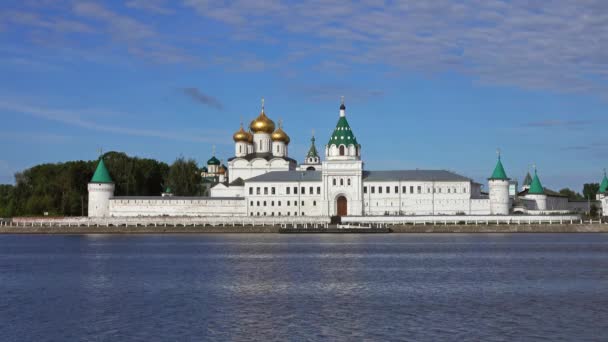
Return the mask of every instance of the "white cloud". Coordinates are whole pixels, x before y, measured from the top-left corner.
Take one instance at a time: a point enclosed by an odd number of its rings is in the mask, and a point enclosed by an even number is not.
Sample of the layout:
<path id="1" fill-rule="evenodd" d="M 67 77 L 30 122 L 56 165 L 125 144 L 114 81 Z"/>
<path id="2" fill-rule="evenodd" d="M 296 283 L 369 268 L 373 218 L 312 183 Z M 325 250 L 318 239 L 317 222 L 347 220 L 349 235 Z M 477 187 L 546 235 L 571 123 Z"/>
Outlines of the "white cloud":
<path id="1" fill-rule="evenodd" d="M 226 134 L 226 132 L 218 132 L 215 134 L 206 133 L 199 136 L 195 135 L 189 135 L 183 132 L 177 132 L 169 130 L 158 130 L 139 128 L 131 128 L 124 126 L 102 124 L 82 117 L 82 113 L 94 114 L 96 116 L 105 116 L 104 112 L 99 110 L 76 110 L 56 109 L 27 104 L 8 101 L 0 99 L 0 109 L 7 112 L 18 113 L 48 120 L 62 123 L 67 125 L 95 131 L 141 137 L 156 138 L 168 140 L 209 143 L 215 143 L 222 140 L 217 138 L 219 134 Z M 114 116 L 116 113 L 108 113 L 108 116 Z"/>

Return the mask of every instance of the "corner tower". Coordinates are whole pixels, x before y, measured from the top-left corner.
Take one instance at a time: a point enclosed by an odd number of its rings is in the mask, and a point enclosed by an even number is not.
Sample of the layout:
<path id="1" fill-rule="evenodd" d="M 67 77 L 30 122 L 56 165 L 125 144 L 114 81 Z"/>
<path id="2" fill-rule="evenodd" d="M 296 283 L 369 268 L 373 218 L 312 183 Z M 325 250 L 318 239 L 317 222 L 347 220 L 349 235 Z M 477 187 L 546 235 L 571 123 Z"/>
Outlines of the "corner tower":
<path id="1" fill-rule="evenodd" d="M 342 97 L 338 122 L 328 143 L 325 148 L 325 159 L 322 164 L 322 186 L 323 190 L 322 211 L 324 215 L 331 216 L 348 216 L 352 215 L 357 216 L 363 214 L 363 186 L 362 182 L 363 170 L 363 163 L 360 157 L 361 148 L 354 135 L 346 118 L 346 108 Z"/>
<path id="2" fill-rule="evenodd" d="M 534 200 L 536 204 L 536 210 L 547 210 L 547 196 L 541 183 L 537 173 L 536 166 L 534 172 L 534 176 L 527 194 L 526 198 Z"/>
<path id="3" fill-rule="evenodd" d="M 100 157 L 97 167 L 92 179 L 88 184 L 88 192 L 89 196 L 88 201 L 88 217 L 105 217 L 110 216 L 109 204 L 110 198 L 114 196 L 115 185 L 106 167 L 102 157 Z"/>
<path id="4" fill-rule="evenodd" d="M 491 176 L 488 180 L 490 204 L 490 211 L 492 215 L 509 215 L 511 204 L 509 194 L 509 183 L 510 179 L 508 178 L 501 161 L 501 157 L 499 152 L 498 156 L 498 160 L 494 170 Z"/>

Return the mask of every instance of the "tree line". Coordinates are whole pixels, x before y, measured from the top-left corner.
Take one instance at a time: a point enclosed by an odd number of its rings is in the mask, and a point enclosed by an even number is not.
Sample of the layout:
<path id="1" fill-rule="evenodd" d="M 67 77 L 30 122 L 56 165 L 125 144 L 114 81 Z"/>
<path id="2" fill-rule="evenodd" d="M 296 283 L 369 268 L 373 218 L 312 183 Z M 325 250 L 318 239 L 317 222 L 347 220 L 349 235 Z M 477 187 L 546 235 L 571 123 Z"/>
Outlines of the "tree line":
<path id="1" fill-rule="evenodd" d="M 88 211 L 88 196 L 87 185 L 93 176 L 99 160 L 93 161 L 72 161 L 61 163 L 48 163 L 35 166 L 15 174 L 15 185 L 0 185 L 0 217 L 29 216 L 39 216 L 47 213 L 51 216 L 75 216 L 86 215 Z M 178 157 L 171 165 L 152 159 L 132 157 L 120 152 L 108 152 L 103 157 L 106 165 L 115 184 L 115 196 L 158 196 L 169 187 L 172 193 L 179 196 L 189 196 L 204 195 L 206 188 L 202 182 L 200 170 L 195 160 Z"/>

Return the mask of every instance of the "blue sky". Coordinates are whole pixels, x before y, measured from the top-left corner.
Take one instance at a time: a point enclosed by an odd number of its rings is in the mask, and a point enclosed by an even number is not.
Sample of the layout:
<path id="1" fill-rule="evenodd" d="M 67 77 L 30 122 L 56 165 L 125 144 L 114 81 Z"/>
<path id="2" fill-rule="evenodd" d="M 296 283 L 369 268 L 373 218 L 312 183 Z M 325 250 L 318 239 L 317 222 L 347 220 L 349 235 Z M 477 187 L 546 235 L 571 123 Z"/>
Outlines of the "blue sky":
<path id="1" fill-rule="evenodd" d="M 290 156 L 303 160 L 313 128 L 321 151 L 337 120 L 340 95 L 346 97 L 347 115 L 360 144 L 367 169 L 439 168 L 452 170 L 485 183 L 495 164 L 496 150 L 500 147 L 508 175 L 521 181 L 530 165 L 536 164 L 543 183 L 553 190 L 568 186 L 580 192 L 583 183 L 600 181 L 603 167 L 608 167 L 607 115 L 608 63 L 608 2 L 591 0 L 538 2 L 522 1 L 359 1 L 347 4 L 343 1 L 283 1 L 127 0 L 123 1 L 5 0 L 0 6 L 0 183 L 13 183 L 13 173 L 39 163 L 95 158 L 99 148 L 172 162 L 177 156 L 191 157 L 204 164 L 216 144 L 219 158 L 232 157 L 232 135 L 243 119 L 247 125 L 259 112 L 261 96 L 266 98 L 266 113 L 276 121 L 283 118 L 285 131 L 291 136 Z"/>

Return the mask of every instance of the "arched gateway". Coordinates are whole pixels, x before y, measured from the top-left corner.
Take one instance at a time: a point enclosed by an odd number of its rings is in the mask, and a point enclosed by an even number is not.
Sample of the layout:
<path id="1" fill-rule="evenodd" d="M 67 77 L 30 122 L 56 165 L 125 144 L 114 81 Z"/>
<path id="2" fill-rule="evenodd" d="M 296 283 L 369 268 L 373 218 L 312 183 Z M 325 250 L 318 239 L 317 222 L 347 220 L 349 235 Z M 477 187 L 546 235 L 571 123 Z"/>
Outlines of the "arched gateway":
<path id="1" fill-rule="evenodd" d="M 346 197 L 342 196 L 339 196 L 337 199 L 337 216 L 347 216 L 347 201 Z"/>

